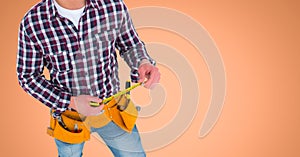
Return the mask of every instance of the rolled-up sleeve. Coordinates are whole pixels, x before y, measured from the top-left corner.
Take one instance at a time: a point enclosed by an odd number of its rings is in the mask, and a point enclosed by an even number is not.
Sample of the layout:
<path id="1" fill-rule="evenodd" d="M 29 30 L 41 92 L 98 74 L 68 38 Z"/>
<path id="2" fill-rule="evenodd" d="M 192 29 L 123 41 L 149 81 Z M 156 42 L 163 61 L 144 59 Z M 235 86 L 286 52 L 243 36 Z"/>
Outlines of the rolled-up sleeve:
<path id="1" fill-rule="evenodd" d="M 127 9 L 125 5 L 124 6 L 124 11 L 122 15 L 122 23 L 120 27 L 120 32 L 116 41 L 116 46 L 120 53 L 120 55 L 125 61 L 131 69 L 131 81 L 133 82 L 137 82 L 139 78 L 138 77 L 138 68 L 142 60 L 148 60 L 151 64 L 155 65 L 155 61 L 150 57 L 146 50 L 144 42 L 140 40 L 140 39 L 135 29 Z"/>

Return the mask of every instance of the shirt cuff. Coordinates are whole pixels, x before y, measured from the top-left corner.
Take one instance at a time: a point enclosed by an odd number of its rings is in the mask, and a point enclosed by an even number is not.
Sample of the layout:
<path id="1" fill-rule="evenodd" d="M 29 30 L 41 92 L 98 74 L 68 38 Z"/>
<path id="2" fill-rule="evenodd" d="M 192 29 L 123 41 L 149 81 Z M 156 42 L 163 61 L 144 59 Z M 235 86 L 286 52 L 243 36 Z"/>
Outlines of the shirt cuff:
<path id="1" fill-rule="evenodd" d="M 60 94 L 60 98 L 57 102 L 57 104 L 58 104 L 56 108 L 54 108 L 55 110 L 52 115 L 55 118 L 59 117 L 62 113 L 66 111 L 70 103 L 71 98 L 71 94 L 70 94 L 66 92 L 61 92 Z"/>
<path id="2" fill-rule="evenodd" d="M 139 66 L 139 67 L 144 64 L 151 64 L 151 62 L 149 60 L 145 59 L 144 59 L 140 61 Z"/>

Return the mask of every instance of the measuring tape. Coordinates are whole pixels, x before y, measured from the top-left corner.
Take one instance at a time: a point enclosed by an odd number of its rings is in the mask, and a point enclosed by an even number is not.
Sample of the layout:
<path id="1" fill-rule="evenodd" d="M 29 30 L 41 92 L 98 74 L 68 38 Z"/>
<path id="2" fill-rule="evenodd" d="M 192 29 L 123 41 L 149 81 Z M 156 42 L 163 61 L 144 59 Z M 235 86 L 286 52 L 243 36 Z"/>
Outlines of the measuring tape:
<path id="1" fill-rule="evenodd" d="M 102 103 L 94 102 L 90 102 L 90 106 L 94 107 L 98 107 L 102 104 L 105 104 L 112 100 L 114 97 L 118 97 L 122 95 L 127 93 L 137 87 L 144 84 L 143 83 L 143 82 L 139 83 L 138 83 L 125 89 L 125 90 L 119 92 L 107 98 L 103 99 Z"/>

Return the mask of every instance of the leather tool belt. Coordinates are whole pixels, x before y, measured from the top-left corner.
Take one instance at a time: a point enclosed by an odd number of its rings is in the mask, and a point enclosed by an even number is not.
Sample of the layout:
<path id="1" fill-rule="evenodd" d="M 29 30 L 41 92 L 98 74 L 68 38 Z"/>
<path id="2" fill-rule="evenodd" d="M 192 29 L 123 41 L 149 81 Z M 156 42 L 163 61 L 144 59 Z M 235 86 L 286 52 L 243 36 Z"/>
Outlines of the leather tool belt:
<path id="1" fill-rule="evenodd" d="M 90 139 L 90 129 L 91 127 L 95 128 L 99 128 L 104 126 L 112 121 L 122 129 L 130 133 L 135 125 L 138 116 L 138 112 L 134 104 L 126 94 L 121 95 L 121 96 L 114 98 L 104 105 L 102 114 L 94 116 L 89 116 L 85 117 L 81 115 L 77 112 L 72 110 L 66 110 L 59 118 L 55 118 L 51 117 L 50 120 L 50 126 L 47 130 L 47 134 L 55 138 L 64 142 L 74 144 L 81 143 Z"/>

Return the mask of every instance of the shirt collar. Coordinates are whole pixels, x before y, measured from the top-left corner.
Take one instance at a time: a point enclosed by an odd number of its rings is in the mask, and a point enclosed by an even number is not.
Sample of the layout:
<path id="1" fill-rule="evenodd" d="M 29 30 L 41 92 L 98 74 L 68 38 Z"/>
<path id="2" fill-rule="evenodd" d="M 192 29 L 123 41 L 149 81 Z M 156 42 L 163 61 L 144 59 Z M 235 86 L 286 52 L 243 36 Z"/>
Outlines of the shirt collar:
<path id="1" fill-rule="evenodd" d="M 49 14 L 49 18 L 50 20 L 54 19 L 58 16 L 58 12 L 55 6 L 54 1 L 55 0 L 44 0 L 46 3 L 46 5 L 49 10 L 48 9 Z M 95 0 L 86 0 L 86 9 L 84 10 L 91 8 L 98 8 L 98 4 L 97 3 Z"/>
<path id="2" fill-rule="evenodd" d="M 54 19 L 57 13 L 57 10 L 53 1 L 54 0 L 45 0 L 46 2 L 46 6 L 48 9 L 49 16 L 49 20 L 50 20 Z"/>
<path id="3" fill-rule="evenodd" d="M 88 7 L 97 8 L 98 6 L 95 0 L 86 0 L 86 4 Z"/>

